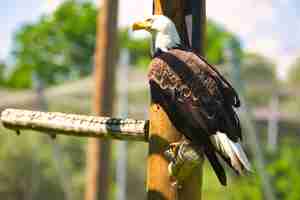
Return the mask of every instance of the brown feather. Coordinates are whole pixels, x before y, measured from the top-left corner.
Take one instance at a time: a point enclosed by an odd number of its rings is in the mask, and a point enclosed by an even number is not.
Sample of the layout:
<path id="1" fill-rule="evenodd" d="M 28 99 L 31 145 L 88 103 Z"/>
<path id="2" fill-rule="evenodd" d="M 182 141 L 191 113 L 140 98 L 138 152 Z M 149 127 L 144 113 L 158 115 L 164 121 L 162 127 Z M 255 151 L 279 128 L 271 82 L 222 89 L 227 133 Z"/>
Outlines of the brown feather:
<path id="1" fill-rule="evenodd" d="M 173 96 L 173 101 L 177 102 L 177 107 L 184 107 L 194 113 L 194 116 L 203 117 L 201 121 L 205 121 L 208 125 L 206 132 L 212 134 L 219 131 L 229 134 L 229 137 L 235 141 L 242 136 L 238 119 L 233 108 L 236 104 L 234 99 L 238 98 L 235 91 L 227 81 L 210 65 L 204 60 L 196 54 L 192 52 L 179 49 L 172 49 L 167 52 L 162 52 L 153 59 L 150 65 L 150 70 L 148 76 L 149 80 L 151 80 L 161 88 L 163 93 L 168 93 Z M 195 128 L 199 128 L 197 122 L 195 122 Z M 200 121 L 197 118 L 191 121 Z"/>
<path id="2" fill-rule="evenodd" d="M 170 119 L 176 128 L 194 143 L 206 146 L 210 149 L 214 148 L 209 140 L 209 136 L 219 131 L 226 133 L 231 140 L 238 141 L 241 137 L 241 130 L 238 118 L 233 108 L 240 105 L 237 94 L 233 88 L 229 83 L 215 68 L 210 65 L 202 58 L 193 52 L 181 49 L 172 49 L 167 52 L 158 52 L 151 62 L 148 77 L 151 89 L 151 97 L 153 102 L 158 103 L 165 109 Z M 225 185 L 226 181 L 225 173 L 210 153 L 208 157 L 221 182 Z"/>

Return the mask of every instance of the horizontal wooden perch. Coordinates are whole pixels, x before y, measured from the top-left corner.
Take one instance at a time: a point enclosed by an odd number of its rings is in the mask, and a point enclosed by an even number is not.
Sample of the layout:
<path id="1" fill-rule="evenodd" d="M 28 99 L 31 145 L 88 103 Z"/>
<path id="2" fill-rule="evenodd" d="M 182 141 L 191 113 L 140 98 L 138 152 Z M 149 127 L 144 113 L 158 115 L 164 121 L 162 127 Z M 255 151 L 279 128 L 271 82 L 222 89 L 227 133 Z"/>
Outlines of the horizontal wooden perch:
<path id="1" fill-rule="evenodd" d="M 146 120 L 124 119 L 80 115 L 74 114 L 67 114 L 55 112 L 44 112 L 13 109 L 6 109 L 1 114 L 1 120 L 4 127 L 17 131 L 21 129 L 28 129 L 42 131 L 46 133 L 50 133 L 88 137 L 110 138 L 124 140 L 147 141 L 148 131 L 148 126 L 149 122 Z"/>
<path id="2" fill-rule="evenodd" d="M 72 114 L 68 114 L 56 112 L 45 112 L 14 109 L 6 109 L 1 114 L 1 121 L 4 127 L 11 129 L 18 132 L 20 130 L 29 129 L 39 131 L 50 135 L 57 134 L 86 137 L 94 137 L 114 139 L 140 141 L 148 142 L 149 120 L 122 119 L 116 118 L 91 116 Z M 171 143 L 179 149 L 177 155 L 173 154 L 171 146 L 165 149 L 165 156 L 172 160 L 169 166 L 169 173 L 175 180 L 176 184 L 181 185 L 185 178 L 189 176 L 195 167 L 199 166 L 203 159 L 203 158 L 199 153 L 200 150 L 185 142 L 179 142 Z"/>

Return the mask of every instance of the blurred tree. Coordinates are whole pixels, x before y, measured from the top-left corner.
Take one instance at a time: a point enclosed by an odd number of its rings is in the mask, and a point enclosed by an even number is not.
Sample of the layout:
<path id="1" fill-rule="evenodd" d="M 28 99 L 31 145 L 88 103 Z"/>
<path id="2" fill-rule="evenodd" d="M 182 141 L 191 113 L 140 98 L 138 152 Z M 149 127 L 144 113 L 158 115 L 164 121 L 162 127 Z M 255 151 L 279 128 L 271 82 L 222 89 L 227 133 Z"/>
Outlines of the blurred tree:
<path id="1" fill-rule="evenodd" d="M 295 200 L 300 199 L 300 192 L 299 194 L 300 187 L 299 180 L 300 176 L 299 172 L 300 160 L 297 156 L 300 152 L 299 145 L 298 141 L 293 138 L 286 139 L 282 142 L 282 143 L 278 153 L 274 154 L 273 157 L 269 157 L 268 171 L 272 176 L 272 182 L 276 192 L 277 199 L 291 200 Z M 260 184 L 260 178 L 255 173 L 251 176 L 246 177 L 248 178 L 236 179 L 234 182 L 232 188 L 234 192 L 231 193 L 231 199 L 235 200 L 246 199 L 254 199 L 256 200 L 263 199 L 263 195 Z"/>
<path id="2" fill-rule="evenodd" d="M 278 81 L 276 77 L 276 70 L 275 66 L 273 62 L 267 58 L 255 53 L 246 53 L 243 57 L 241 67 L 241 78 L 244 82 L 246 87 L 246 96 L 252 104 L 260 105 L 268 103 L 273 93 L 275 88 L 277 87 Z"/>
<path id="3" fill-rule="evenodd" d="M 220 25 L 211 20 L 208 20 L 207 27 L 207 31 L 206 52 L 206 56 L 209 62 L 210 62 L 217 65 L 219 64 L 223 64 L 226 60 L 225 55 L 225 49 L 228 41 L 233 41 L 231 42 L 235 44 L 233 47 L 233 51 L 238 55 L 236 56 L 241 57 L 242 53 L 241 45 L 239 40 L 234 34 L 227 31 Z"/>
<path id="4" fill-rule="evenodd" d="M 0 157 L 2 164 L 0 167 L 0 189 L 1 199 L 20 200 L 25 200 L 29 199 L 34 200 L 45 199 L 43 200 L 60 199 L 65 199 L 62 185 L 60 184 L 57 169 L 53 160 L 53 154 L 51 146 L 44 142 L 44 145 L 40 146 L 41 143 L 46 141 L 47 138 L 35 134 L 26 135 L 22 135 L 19 137 L 14 137 L 7 133 L 7 131 L 0 127 L 0 132 L 5 134 L 0 134 Z M 64 154 L 69 154 L 60 161 L 72 175 L 72 182 L 68 183 L 71 185 L 75 199 L 82 199 L 84 179 L 84 160 L 84 140 L 77 138 L 60 138 L 60 141 L 63 146 L 63 150 Z M 13 148 L 17 146 L 19 148 Z"/>
<path id="5" fill-rule="evenodd" d="M 300 57 L 298 57 L 293 64 L 292 64 L 288 73 L 288 82 L 290 85 L 291 86 L 298 87 L 300 83 Z"/>
<path id="6" fill-rule="evenodd" d="M 96 21 L 97 9 L 93 3 L 73 0 L 69 0 L 62 3 L 55 12 L 49 16 L 42 16 L 38 22 L 34 24 L 27 24 L 17 31 L 15 38 L 15 43 L 13 53 L 16 59 L 15 65 L 8 82 L 10 86 L 22 88 L 31 86 L 31 79 L 33 70 L 46 84 L 55 84 L 67 79 L 74 79 L 88 74 L 92 71 L 93 54 L 95 45 Z"/>
<path id="7" fill-rule="evenodd" d="M 274 63 L 269 59 L 261 55 L 254 53 L 247 53 L 243 56 L 243 60 L 241 70 L 241 77 L 245 82 L 253 84 L 259 84 L 257 85 L 264 84 L 274 84 L 277 82 L 276 77 L 276 69 Z"/>
<path id="8" fill-rule="evenodd" d="M 129 28 L 124 28 L 119 31 L 119 37 L 120 47 L 122 48 L 126 48 L 129 50 L 130 58 L 130 64 L 137 66 L 148 66 L 149 63 L 151 58 L 150 57 L 150 50 L 149 52 L 150 46 L 150 37 L 142 38 L 135 38 L 131 37 L 130 33 Z"/>
<path id="9" fill-rule="evenodd" d="M 300 192 L 299 194 L 300 186 L 299 180 L 300 178 L 299 169 L 300 163 L 300 159 L 297 155 L 300 153 L 299 144 L 295 139 L 299 138 L 287 138 L 283 143 L 278 154 L 274 155 L 272 164 L 269 166 L 269 170 L 273 177 L 274 181 L 274 185 L 277 190 L 278 199 L 293 200 L 300 199 Z"/>
<path id="10" fill-rule="evenodd" d="M 4 80 L 4 75 L 6 67 L 6 65 L 2 62 L 0 60 L 0 85 L 4 85 L 5 81 L 4 82 L 5 78 Z"/>
<path id="11" fill-rule="evenodd" d="M 281 102 L 281 110 L 285 111 L 284 112 L 297 115 L 300 111 L 300 97 L 297 93 L 300 82 L 300 55 L 292 64 L 289 69 L 287 76 L 287 81 L 286 79 L 284 87 L 290 89 L 290 95 L 286 96 L 285 97 Z M 294 94 L 296 91 L 296 95 Z"/>

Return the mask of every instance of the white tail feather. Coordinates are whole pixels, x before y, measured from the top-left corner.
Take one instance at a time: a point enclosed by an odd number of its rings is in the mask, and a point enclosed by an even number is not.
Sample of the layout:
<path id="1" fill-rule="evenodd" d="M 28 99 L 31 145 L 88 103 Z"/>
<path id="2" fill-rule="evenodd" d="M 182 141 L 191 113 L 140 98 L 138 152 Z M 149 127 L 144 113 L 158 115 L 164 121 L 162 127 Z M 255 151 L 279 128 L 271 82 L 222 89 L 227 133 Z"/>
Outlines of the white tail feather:
<path id="1" fill-rule="evenodd" d="M 243 165 L 246 169 L 246 170 L 251 171 L 251 165 L 243 149 L 242 148 L 241 144 L 239 142 L 235 143 L 232 142 L 233 146 L 235 150 L 235 152 L 238 156 L 239 159 Z"/>
<path id="2" fill-rule="evenodd" d="M 239 142 L 234 142 L 228 138 L 226 134 L 219 132 L 217 132 L 217 133 L 211 136 L 210 138 L 213 144 L 219 153 L 221 154 L 230 160 L 232 167 L 236 170 L 241 174 L 244 168 L 248 171 L 251 171 L 251 166 L 246 155 Z"/>

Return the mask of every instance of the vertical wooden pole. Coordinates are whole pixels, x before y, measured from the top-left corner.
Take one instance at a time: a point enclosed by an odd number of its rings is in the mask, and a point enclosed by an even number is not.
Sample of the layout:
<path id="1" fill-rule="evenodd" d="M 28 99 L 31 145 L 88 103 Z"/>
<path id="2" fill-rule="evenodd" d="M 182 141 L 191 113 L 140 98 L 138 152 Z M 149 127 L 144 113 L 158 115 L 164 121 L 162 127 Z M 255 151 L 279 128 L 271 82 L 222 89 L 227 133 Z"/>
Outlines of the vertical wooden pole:
<path id="1" fill-rule="evenodd" d="M 116 59 L 116 48 L 117 26 L 117 20 L 118 0 L 103 0 L 99 3 L 102 3 L 101 13 L 98 14 L 97 27 L 95 61 L 94 78 L 95 82 L 94 91 L 94 113 L 97 115 L 112 115 L 114 88 L 114 79 Z M 110 142 L 106 140 L 95 139 L 89 139 L 87 151 L 87 174 L 85 200 L 107 200 L 109 195 L 109 188 L 110 184 L 109 179 L 110 172 L 109 168 L 110 156 Z"/>
<path id="2" fill-rule="evenodd" d="M 163 154 L 167 147 L 169 143 L 175 142 L 180 139 L 180 135 L 174 127 L 170 121 L 167 115 L 161 106 L 157 104 L 152 104 L 150 108 L 150 115 L 149 148 L 149 153 L 147 167 L 147 186 L 148 200 L 176 200 L 177 193 L 176 188 L 171 186 L 171 181 L 168 174 L 168 161 L 164 158 Z"/>
<path id="3" fill-rule="evenodd" d="M 149 151 L 147 175 L 147 188 L 148 200 L 201 200 L 202 174 L 202 164 L 195 170 L 189 179 L 185 182 L 180 190 L 176 190 L 176 188 L 171 185 L 171 181 L 167 171 L 168 161 L 164 158 L 163 154 L 168 144 L 179 140 L 181 135 L 172 124 L 163 108 L 157 104 L 151 104 L 150 111 L 150 120 L 149 143 Z M 188 45 L 187 27 L 185 27 L 190 25 L 185 23 L 185 7 L 188 3 L 184 0 L 154 0 L 154 14 L 162 14 L 167 16 L 174 21 L 183 42 Z M 205 0 L 198 0 L 201 6 L 198 10 L 199 28 L 199 35 L 197 39 L 194 33 L 191 46 L 195 48 L 194 50 L 203 55 L 204 50 L 205 16 Z M 196 40 L 199 44 L 193 45 Z"/>
<path id="4" fill-rule="evenodd" d="M 206 1 L 204 0 L 189 0 L 190 2 L 190 7 L 192 15 L 192 45 L 191 45 L 193 50 L 203 56 L 205 56 L 205 51 L 204 46 L 205 48 L 206 22 Z M 189 24 L 186 25 L 189 26 Z"/>

